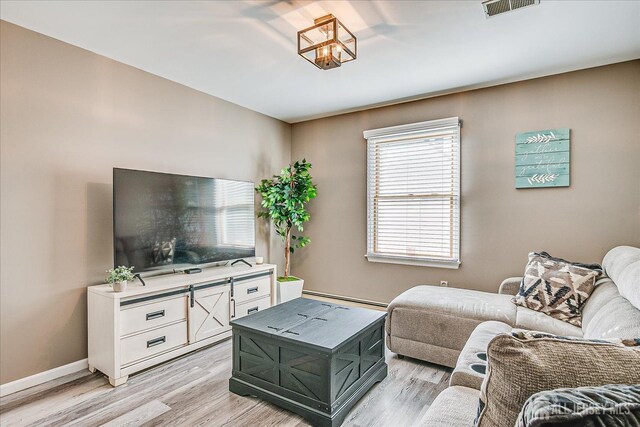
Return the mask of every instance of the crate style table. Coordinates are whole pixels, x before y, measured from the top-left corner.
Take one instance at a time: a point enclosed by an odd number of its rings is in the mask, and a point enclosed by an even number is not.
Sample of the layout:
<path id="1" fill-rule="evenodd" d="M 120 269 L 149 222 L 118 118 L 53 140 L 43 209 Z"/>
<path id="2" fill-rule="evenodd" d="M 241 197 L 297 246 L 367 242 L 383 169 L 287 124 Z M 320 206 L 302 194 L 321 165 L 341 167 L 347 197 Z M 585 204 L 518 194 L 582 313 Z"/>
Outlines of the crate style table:
<path id="1" fill-rule="evenodd" d="M 387 312 L 338 305 L 309 299 L 299 298 L 231 322 L 233 341 L 233 370 L 229 385 L 230 391 L 240 395 L 253 395 L 303 416 L 314 425 L 335 427 L 340 425 L 349 411 L 374 384 L 383 380 L 388 373 L 384 355 L 384 320 Z"/>

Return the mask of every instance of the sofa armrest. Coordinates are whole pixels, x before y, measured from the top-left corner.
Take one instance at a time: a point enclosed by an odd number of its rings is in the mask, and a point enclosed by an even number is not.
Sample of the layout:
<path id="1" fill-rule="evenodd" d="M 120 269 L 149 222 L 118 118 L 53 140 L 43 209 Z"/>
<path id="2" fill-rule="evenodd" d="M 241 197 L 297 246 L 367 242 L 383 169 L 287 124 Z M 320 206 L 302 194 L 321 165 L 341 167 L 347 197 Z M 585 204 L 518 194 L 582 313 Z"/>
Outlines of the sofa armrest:
<path id="1" fill-rule="evenodd" d="M 516 295 L 519 289 L 520 283 L 523 277 L 511 277 L 504 280 L 500 285 L 498 293 L 501 294 L 512 295 Z"/>

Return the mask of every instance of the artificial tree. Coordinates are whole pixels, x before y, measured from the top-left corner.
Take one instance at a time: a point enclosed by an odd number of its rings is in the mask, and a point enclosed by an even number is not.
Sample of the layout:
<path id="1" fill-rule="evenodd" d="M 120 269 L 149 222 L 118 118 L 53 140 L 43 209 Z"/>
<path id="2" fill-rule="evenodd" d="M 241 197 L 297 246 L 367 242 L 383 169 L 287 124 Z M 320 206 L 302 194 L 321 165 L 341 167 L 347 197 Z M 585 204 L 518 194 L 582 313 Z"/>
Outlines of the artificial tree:
<path id="1" fill-rule="evenodd" d="M 282 169 L 279 175 L 275 175 L 270 179 L 263 179 L 256 190 L 262 197 L 261 206 L 265 209 L 258 213 L 258 217 L 272 219 L 276 232 L 283 240 L 285 247 L 285 267 L 283 279 L 286 281 L 289 277 L 290 269 L 290 256 L 294 253 L 295 249 L 304 247 L 310 243 L 310 238 L 299 235 L 292 235 L 295 228 L 299 233 L 304 231 L 304 223 L 310 219 L 310 215 L 304 207 L 312 199 L 316 197 L 317 191 L 316 185 L 313 184 L 310 172 L 312 165 L 304 159 L 301 161 L 297 161 Z"/>

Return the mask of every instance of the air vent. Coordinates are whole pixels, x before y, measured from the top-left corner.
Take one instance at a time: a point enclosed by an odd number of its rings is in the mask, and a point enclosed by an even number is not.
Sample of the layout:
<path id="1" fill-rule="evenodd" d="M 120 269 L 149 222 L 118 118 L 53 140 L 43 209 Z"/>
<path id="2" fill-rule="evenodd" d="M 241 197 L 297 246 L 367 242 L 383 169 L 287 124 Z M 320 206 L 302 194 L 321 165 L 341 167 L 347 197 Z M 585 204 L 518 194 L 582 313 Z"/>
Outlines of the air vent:
<path id="1" fill-rule="evenodd" d="M 483 5 L 484 11 L 487 18 L 526 7 L 531 6 L 538 4 L 540 0 L 487 0 L 482 3 Z"/>

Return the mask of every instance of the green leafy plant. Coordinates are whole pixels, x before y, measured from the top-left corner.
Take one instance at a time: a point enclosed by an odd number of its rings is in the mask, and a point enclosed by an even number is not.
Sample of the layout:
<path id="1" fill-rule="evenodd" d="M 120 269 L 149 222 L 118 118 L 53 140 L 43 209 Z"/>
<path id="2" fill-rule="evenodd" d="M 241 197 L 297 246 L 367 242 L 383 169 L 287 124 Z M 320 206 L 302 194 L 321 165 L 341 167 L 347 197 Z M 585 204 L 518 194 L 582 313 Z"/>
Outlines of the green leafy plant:
<path id="1" fill-rule="evenodd" d="M 112 284 L 118 282 L 122 282 L 132 280 L 134 279 L 134 275 L 132 272 L 134 267 L 119 266 L 114 269 L 107 270 L 108 276 L 106 280 L 108 284 Z"/>
<path id="2" fill-rule="evenodd" d="M 298 235 L 293 235 L 294 228 L 299 232 L 304 232 L 304 223 L 310 219 L 310 215 L 304 207 L 312 199 L 316 197 L 317 187 L 313 184 L 310 172 L 312 165 L 304 159 L 301 161 L 297 161 L 282 169 L 279 175 L 275 175 L 270 179 L 263 179 L 256 190 L 262 197 L 261 206 L 265 209 L 258 213 L 258 217 L 272 219 L 276 232 L 283 240 L 285 247 L 285 264 L 284 279 L 288 279 L 290 271 L 290 256 L 294 253 L 295 249 L 304 247 L 310 243 L 310 238 Z"/>

